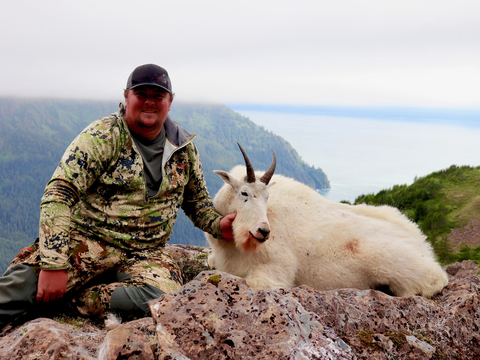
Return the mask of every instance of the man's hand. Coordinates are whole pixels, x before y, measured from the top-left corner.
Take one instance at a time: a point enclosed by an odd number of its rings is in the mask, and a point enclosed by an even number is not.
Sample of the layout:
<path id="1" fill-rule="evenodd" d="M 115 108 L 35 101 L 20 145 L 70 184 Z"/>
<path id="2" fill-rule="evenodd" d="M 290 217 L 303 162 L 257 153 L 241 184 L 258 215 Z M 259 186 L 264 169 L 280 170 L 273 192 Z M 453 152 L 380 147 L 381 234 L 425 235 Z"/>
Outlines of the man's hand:
<path id="1" fill-rule="evenodd" d="M 37 288 L 36 302 L 42 302 L 50 302 L 49 301 L 62 298 L 66 291 L 66 287 L 68 280 L 68 274 L 66 270 L 41 270 L 39 276 Z"/>
<path id="2" fill-rule="evenodd" d="M 234 240 L 232 224 L 237 214 L 235 213 L 227 215 L 220 220 L 220 227 L 222 234 L 222 235 L 226 242 L 233 242 Z"/>

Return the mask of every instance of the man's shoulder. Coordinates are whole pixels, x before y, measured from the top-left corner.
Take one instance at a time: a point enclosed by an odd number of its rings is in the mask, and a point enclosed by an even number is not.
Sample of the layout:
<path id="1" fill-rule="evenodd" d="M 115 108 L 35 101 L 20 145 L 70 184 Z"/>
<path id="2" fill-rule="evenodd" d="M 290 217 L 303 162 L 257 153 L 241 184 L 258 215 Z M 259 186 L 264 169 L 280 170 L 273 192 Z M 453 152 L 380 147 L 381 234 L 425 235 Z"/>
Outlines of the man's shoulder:
<path id="1" fill-rule="evenodd" d="M 97 128 L 110 129 L 115 127 L 119 127 L 120 121 L 118 113 L 113 113 L 109 115 L 97 120 L 93 121 L 90 125 L 92 127 Z"/>
<path id="2" fill-rule="evenodd" d="M 88 151 L 85 149 L 91 149 L 96 151 L 100 148 L 105 146 L 109 148 L 120 148 L 129 142 L 129 138 L 128 131 L 125 131 L 121 118 L 118 116 L 118 112 L 92 122 L 79 134 L 74 142 L 74 146 L 77 146 L 85 151 Z"/>
<path id="3" fill-rule="evenodd" d="M 116 132 L 115 129 L 121 131 L 122 123 L 117 112 L 112 114 L 107 116 L 100 119 L 94 121 L 87 126 L 82 132 L 82 133 L 91 135 L 96 136 L 102 136 L 100 135 L 106 136 L 111 135 Z"/>

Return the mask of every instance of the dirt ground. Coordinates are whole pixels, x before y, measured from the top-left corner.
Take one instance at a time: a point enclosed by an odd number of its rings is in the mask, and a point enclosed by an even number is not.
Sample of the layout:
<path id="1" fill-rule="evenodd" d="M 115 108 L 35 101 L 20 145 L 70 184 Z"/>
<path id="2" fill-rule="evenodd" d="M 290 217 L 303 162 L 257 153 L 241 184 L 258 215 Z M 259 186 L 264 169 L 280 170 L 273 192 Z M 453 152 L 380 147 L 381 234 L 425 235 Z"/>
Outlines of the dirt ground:
<path id="1" fill-rule="evenodd" d="M 463 227 L 459 228 L 452 229 L 451 233 L 448 236 L 448 242 L 451 247 L 453 251 L 459 251 L 462 245 L 467 245 L 473 248 L 480 245 L 480 220 L 472 220 L 469 224 Z"/>

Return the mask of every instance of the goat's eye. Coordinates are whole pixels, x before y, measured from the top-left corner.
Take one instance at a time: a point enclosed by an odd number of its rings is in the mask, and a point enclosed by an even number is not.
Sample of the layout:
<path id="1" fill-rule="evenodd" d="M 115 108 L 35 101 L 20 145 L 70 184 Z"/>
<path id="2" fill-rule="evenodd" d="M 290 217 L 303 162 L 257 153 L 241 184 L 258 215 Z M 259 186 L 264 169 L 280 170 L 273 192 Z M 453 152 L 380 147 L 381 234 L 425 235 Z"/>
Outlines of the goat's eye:
<path id="1" fill-rule="evenodd" d="M 247 193 L 243 191 L 242 193 L 241 191 L 241 195 L 244 196 L 248 196 L 248 194 Z"/>

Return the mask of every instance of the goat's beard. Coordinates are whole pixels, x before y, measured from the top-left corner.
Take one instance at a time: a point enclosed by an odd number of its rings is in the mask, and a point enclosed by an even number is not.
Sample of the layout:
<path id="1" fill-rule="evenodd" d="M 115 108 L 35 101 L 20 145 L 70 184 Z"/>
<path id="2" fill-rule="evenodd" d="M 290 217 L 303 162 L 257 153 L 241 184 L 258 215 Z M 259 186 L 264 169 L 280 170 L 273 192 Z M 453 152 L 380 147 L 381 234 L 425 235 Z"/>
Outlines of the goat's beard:
<path id="1" fill-rule="evenodd" d="M 234 223 L 233 229 L 234 233 L 235 244 L 238 249 L 243 252 L 256 252 L 261 243 L 252 235 L 247 226 L 243 225 L 235 226 L 235 221 Z"/>

